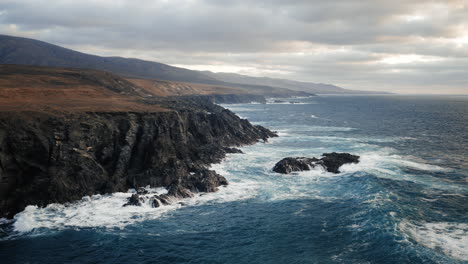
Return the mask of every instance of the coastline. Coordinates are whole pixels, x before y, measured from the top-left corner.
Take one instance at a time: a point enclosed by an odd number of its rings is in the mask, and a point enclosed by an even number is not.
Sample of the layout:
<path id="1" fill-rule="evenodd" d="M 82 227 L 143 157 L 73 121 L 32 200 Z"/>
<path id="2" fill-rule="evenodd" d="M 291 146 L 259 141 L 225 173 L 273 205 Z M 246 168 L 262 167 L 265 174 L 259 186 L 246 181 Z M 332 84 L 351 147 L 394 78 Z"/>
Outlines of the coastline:
<path id="1" fill-rule="evenodd" d="M 149 186 L 153 187 L 170 187 L 173 191 L 167 194 L 173 198 L 183 198 L 194 193 L 216 191 L 218 186 L 228 183 L 222 176 L 208 169 L 210 165 L 221 161 L 227 152 L 237 152 L 232 147 L 253 144 L 277 135 L 265 128 L 251 125 L 249 121 L 240 118 L 230 111 L 212 103 L 209 98 L 197 97 L 171 98 L 154 102 L 168 110 L 157 112 L 92 112 L 65 114 L 61 116 L 56 116 L 46 113 L 1 113 L 0 124 L 0 163 L 2 170 L 0 216 L 11 218 L 29 205 L 45 206 L 52 203 L 66 203 L 80 200 L 83 196 L 120 192 L 133 188 Z M 151 100 L 144 103 L 151 104 Z"/>

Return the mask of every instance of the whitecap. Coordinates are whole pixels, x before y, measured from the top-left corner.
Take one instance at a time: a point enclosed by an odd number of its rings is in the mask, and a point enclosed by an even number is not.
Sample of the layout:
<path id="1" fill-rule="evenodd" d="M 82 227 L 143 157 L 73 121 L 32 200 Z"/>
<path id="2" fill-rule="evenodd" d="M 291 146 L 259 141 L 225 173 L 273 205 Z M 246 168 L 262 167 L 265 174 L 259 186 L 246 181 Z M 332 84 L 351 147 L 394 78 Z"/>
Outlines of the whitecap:
<path id="1" fill-rule="evenodd" d="M 156 194 L 163 194 L 168 192 L 165 188 L 148 188 L 152 193 L 139 196 L 145 198 L 145 202 L 140 206 L 122 206 L 127 202 L 127 198 L 136 191 L 132 189 L 125 193 L 120 192 L 104 195 L 85 196 L 79 201 L 67 204 L 59 204 L 55 203 L 42 208 L 32 205 L 26 207 L 25 210 L 17 214 L 14 218 L 13 226 L 15 231 L 21 233 L 28 233 L 43 228 L 55 230 L 59 230 L 67 228 L 123 228 L 129 225 L 147 220 L 159 219 L 168 213 L 184 206 L 198 206 L 212 202 L 215 203 L 222 203 L 250 198 L 255 196 L 258 186 L 257 182 L 247 180 L 242 182 L 232 182 L 228 187 L 220 187 L 218 192 L 210 193 L 198 193 L 192 198 L 187 198 L 178 200 L 169 205 L 162 206 L 155 208 L 151 207 L 150 197 Z"/>
<path id="2" fill-rule="evenodd" d="M 447 172 L 451 170 L 448 168 L 441 167 L 441 166 L 424 163 L 424 161 L 420 162 L 414 161 L 410 159 L 413 158 L 414 160 L 414 157 L 406 157 L 398 155 L 393 155 L 389 156 L 389 159 L 402 165 L 409 168 L 425 171 L 434 171 Z"/>
<path id="3" fill-rule="evenodd" d="M 14 221 L 11 219 L 4 218 L 0 218 L 0 225 L 3 225 L 8 224 Z"/>
<path id="4" fill-rule="evenodd" d="M 468 261 L 468 225 L 464 223 L 437 222 L 433 223 L 421 223 L 415 224 L 405 220 L 399 224 L 400 230 L 407 236 L 418 243 L 426 247 L 443 252 L 445 254 L 453 258 L 465 261 Z"/>
<path id="5" fill-rule="evenodd" d="M 276 127 L 272 128 L 275 129 L 279 131 L 290 132 L 292 133 L 297 132 L 345 132 L 352 131 L 356 130 L 356 128 L 348 127 L 342 127 L 324 126 L 320 126 L 300 125 L 293 125 L 295 126 L 281 127 Z"/>

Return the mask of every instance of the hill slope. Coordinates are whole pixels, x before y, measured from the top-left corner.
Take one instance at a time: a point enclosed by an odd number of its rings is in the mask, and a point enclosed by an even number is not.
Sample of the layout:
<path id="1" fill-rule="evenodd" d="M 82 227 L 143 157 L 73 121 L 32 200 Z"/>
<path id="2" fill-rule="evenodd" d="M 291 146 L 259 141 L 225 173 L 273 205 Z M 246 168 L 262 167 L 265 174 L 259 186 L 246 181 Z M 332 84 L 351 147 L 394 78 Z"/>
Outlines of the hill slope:
<path id="1" fill-rule="evenodd" d="M 226 88 L 240 88 L 245 92 L 269 96 L 278 96 L 282 97 L 291 96 L 304 96 L 308 94 L 287 89 L 265 86 L 248 85 L 224 82 L 204 74 L 200 72 L 171 66 L 165 64 L 137 59 L 116 57 L 102 57 L 83 53 L 68 49 L 41 41 L 25 38 L 0 35 L 0 64 L 17 64 L 56 67 L 67 67 L 108 71 L 121 76 L 133 79 L 142 79 L 161 80 L 191 83 L 206 84 L 220 86 Z"/>
<path id="2" fill-rule="evenodd" d="M 171 66 L 157 62 L 153 62 L 136 59 L 130 59 L 118 57 L 102 57 L 83 53 L 44 42 L 36 40 L 24 38 L 0 35 L 0 64 L 19 64 L 43 66 L 83 68 L 102 70 L 112 72 L 123 76 L 141 78 L 160 79 L 176 81 L 207 83 L 221 83 L 215 79 L 198 72 Z"/>
<path id="3" fill-rule="evenodd" d="M 81 68 L 108 71 L 131 79 L 154 79 L 180 82 L 205 84 L 242 89 L 254 94 L 276 97 L 297 96 L 305 96 L 316 93 L 329 93 L 352 94 L 365 92 L 344 89 L 333 85 L 308 83 L 299 82 L 281 79 L 252 77 L 238 74 L 203 72 L 190 70 L 155 62 L 131 58 L 113 57 L 103 57 L 79 52 L 41 41 L 25 38 L 4 35 L 0 35 L 0 64 L 17 64 L 43 66 Z"/>
<path id="4" fill-rule="evenodd" d="M 18 65 L 0 65 L 0 112 L 19 112 L 30 111 L 55 113 L 60 114 L 70 112 L 76 112 L 99 111 L 103 112 L 124 111 L 166 111 L 161 107 L 155 104 L 144 104 L 143 100 L 152 98 L 151 93 L 132 83 L 116 75 L 102 71 L 82 69 L 58 68 L 40 66 Z"/>

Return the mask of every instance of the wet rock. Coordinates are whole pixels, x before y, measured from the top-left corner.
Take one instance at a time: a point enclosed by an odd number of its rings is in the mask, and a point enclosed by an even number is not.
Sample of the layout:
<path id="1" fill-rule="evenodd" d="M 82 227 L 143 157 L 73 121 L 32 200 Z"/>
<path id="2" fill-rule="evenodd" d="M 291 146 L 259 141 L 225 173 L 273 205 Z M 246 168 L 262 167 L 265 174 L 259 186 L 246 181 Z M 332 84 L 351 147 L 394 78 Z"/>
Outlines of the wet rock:
<path id="1" fill-rule="evenodd" d="M 168 191 L 167 197 L 168 196 L 181 199 L 182 198 L 189 198 L 194 196 L 194 194 L 188 189 L 182 186 L 173 184 L 167 187 Z"/>
<path id="2" fill-rule="evenodd" d="M 149 193 L 144 187 L 140 187 L 136 189 L 136 193 L 139 195 L 144 195 Z"/>
<path id="3" fill-rule="evenodd" d="M 342 165 L 350 163 L 358 163 L 360 157 L 356 155 L 354 155 L 347 153 L 338 153 L 334 152 L 332 153 L 324 153 L 322 158 L 321 159 L 323 162 L 324 167 L 326 168 L 328 172 L 336 173 L 340 173 L 339 169 Z"/>
<path id="4" fill-rule="evenodd" d="M 278 172 L 276 173 L 288 174 L 295 171 L 307 171 L 316 166 L 316 164 L 319 160 L 315 158 L 297 157 L 288 157 L 286 158 L 285 158 L 280 161 L 274 166 L 273 171 Z"/>
<path id="5" fill-rule="evenodd" d="M 217 191 L 219 186 L 229 185 L 226 178 L 216 173 L 215 171 L 206 169 L 202 169 L 190 175 L 190 176 L 186 181 L 184 186 L 185 186 L 189 189 L 194 192 L 213 192 Z"/>
<path id="6" fill-rule="evenodd" d="M 165 194 L 161 194 L 163 195 L 156 195 L 152 197 L 150 202 L 152 207 L 155 208 L 159 207 L 163 205 L 168 205 L 172 203 L 172 198 L 169 196 Z"/>
<path id="7" fill-rule="evenodd" d="M 339 169 L 342 165 L 350 163 L 359 163 L 359 156 L 348 154 L 350 153 L 338 153 L 334 152 L 332 153 L 324 153 L 321 159 L 314 158 L 300 157 L 289 157 L 285 158 L 280 161 L 274 166 L 273 171 L 284 174 L 288 174 L 292 172 L 299 171 L 307 171 L 317 166 L 321 166 L 329 172 L 336 173 L 340 173 Z"/>
<path id="8" fill-rule="evenodd" d="M 127 203 L 123 205 L 123 207 L 130 206 L 141 206 L 144 201 L 144 199 L 138 196 L 140 195 L 136 194 L 131 194 L 133 195 L 129 198 L 128 199 Z"/>
<path id="9" fill-rule="evenodd" d="M 161 194 L 163 195 L 160 195 L 157 197 L 160 202 L 164 205 L 168 205 L 171 204 L 171 198 L 167 195 L 165 194 Z"/>
<path id="10" fill-rule="evenodd" d="M 225 147 L 224 150 L 226 153 L 234 153 L 243 154 L 242 150 L 241 150 L 237 148 L 233 148 Z"/>

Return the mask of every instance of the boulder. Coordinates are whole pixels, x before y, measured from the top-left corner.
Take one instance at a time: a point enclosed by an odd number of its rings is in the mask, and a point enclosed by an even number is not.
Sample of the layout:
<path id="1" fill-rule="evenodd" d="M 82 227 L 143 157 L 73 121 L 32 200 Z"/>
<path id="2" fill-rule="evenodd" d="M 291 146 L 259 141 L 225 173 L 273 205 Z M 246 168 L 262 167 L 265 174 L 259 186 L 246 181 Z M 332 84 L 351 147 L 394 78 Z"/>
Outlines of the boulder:
<path id="1" fill-rule="evenodd" d="M 169 205 L 171 202 L 171 197 L 165 194 L 161 194 L 163 195 L 157 195 L 153 196 L 150 200 L 151 200 L 151 206 L 154 208 L 156 208 L 162 205 Z"/>
<path id="2" fill-rule="evenodd" d="M 140 198 L 138 194 L 132 194 L 132 196 L 128 198 L 128 199 L 127 203 L 123 205 L 123 207 L 130 206 L 141 206 L 142 202 L 144 202 L 143 198 Z"/>
<path id="3" fill-rule="evenodd" d="M 360 157 L 356 155 L 354 155 L 347 153 L 338 153 L 334 152 L 332 153 L 325 153 L 323 154 L 323 158 L 321 158 L 321 161 L 323 161 L 323 165 L 327 170 L 329 172 L 336 173 L 340 173 L 339 169 L 342 165 L 350 163 L 358 163 Z"/>
<path id="4" fill-rule="evenodd" d="M 329 172 L 336 173 L 340 173 L 339 168 L 343 165 L 349 163 L 359 163 L 359 156 L 346 153 L 338 153 L 334 152 L 332 153 L 324 153 L 322 159 L 303 157 L 289 157 L 285 158 L 280 161 L 274 166 L 273 171 L 283 174 L 288 174 L 292 172 L 299 171 L 307 171 L 317 166 L 321 166 Z"/>
<path id="5" fill-rule="evenodd" d="M 273 171 L 278 172 L 276 173 L 288 174 L 295 171 L 307 171 L 316 166 L 316 162 L 320 161 L 319 160 L 315 158 L 297 157 L 296 158 L 292 157 L 288 157 L 283 159 L 277 163 L 276 164 L 273 169 Z"/>
<path id="6" fill-rule="evenodd" d="M 171 184 L 168 188 L 167 187 L 168 191 L 167 196 L 177 198 L 189 198 L 194 196 L 194 194 L 188 189 L 180 185 Z"/>

